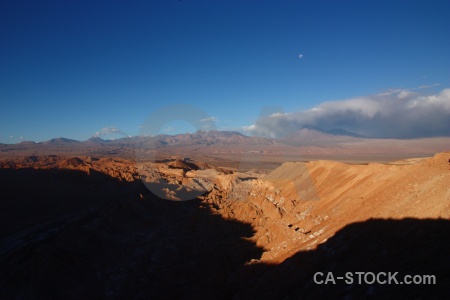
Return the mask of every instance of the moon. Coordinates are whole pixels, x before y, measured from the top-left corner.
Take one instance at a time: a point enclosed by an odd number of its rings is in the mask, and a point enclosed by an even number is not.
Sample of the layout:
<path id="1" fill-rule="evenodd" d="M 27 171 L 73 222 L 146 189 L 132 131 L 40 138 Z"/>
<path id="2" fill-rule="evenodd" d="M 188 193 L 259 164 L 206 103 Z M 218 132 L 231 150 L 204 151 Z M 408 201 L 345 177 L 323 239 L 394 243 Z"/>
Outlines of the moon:
<path id="1" fill-rule="evenodd" d="M 303 54 L 299 54 L 299 56 L 298 56 L 300 59 L 303 58 Z"/>

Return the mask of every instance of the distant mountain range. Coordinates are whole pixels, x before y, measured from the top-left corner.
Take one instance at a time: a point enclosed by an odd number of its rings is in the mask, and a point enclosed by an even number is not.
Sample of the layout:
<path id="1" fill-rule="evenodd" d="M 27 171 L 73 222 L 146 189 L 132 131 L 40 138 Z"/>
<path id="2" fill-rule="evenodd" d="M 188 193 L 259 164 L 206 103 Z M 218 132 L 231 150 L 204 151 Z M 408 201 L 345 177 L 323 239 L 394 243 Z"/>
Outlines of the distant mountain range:
<path id="1" fill-rule="evenodd" d="M 283 138 L 268 138 L 256 136 L 248 136 L 236 131 L 222 131 L 210 130 L 212 131 L 199 130 L 193 133 L 188 133 L 173 135 L 162 134 L 154 136 L 141 136 L 127 137 L 111 140 L 105 140 L 97 136 L 92 137 L 85 141 L 80 141 L 63 137 L 51 139 L 43 142 L 23 141 L 18 144 L 37 145 L 52 145 L 59 146 L 80 144 L 81 145 L 90 145 L 94 144 L 99 145 L 107 144 L 111 145 L 115 144 L 120 145 L 132 143 L 138 143 L 155 142 L 163 147 L 165 146 L 190 144 L 205 144 L 207 145 L 219 143 L 234 144 L 244 143 L 263 144 L 272 144 L 275 142 L 283 143 L 289 141 L 306 142 L 315 141 L 336 140 L 336 137 L 343 138 L 341 137 L 367 138 L 352 132 L 347 131 L 343 129 L 332 129 L 325 131 L 318 129 L 309 127 L 305 127 Z"/>
<path id="2" fill-rule="evenodd" d="M 412 154 L 419 154 L 423 155 L 450 150 L 450 137 L 427 138 L 410 140 L 372 139 L 339 128 L 324 130 L 311 127 L 305 127 L 294 132 L 283 138 L 268 138 L 256 136 L 247 136 L 235 131 L 207 131 L 201 130 L 191 133 L 172 135 L 140 136 L 128 137 L 112 140 L 104 140 L 99 137 L 93 137 L 85 141 L 81 141 L 65 138 L 55 138 L 48 141 L 38 143 L 26 141 L 16 144 L 0 144 L 0 156 L 35 154 L 45 153 L 49 154 L 58 153 L 76 153 L 86 155 L 100 155 L 132 157 L 137 153 L 147 153 L 154 150 L 164 153 L 183 153 L 187 155 L 233 155 L 246 153 L 276 155 L 280 154 L 287 155 L 366 155 L 397 154 L 401 155 Z"/>

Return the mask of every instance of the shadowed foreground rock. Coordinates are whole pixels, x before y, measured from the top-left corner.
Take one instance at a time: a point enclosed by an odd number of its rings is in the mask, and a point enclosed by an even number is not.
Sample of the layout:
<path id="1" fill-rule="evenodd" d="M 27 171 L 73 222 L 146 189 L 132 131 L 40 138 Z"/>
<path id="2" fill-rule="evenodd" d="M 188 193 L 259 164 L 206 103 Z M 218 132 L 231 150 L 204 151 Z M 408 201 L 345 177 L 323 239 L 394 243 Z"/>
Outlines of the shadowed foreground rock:
<path id="1" fill-rule="evenodd" d="M 19 169 L 1 170 L 1 177 L 9 182 L 2 201 L 2 219 L 13 213 L 6 224 L 11 230 L 3 235 L 0 250 L 0 299 L 75 299 L 168 297 L 175 298 L 221 298 L 231 296 L 225 287 L 238 269 L 253 258 L 261 256 L 262 251 L 248 240 L 254 233 L 251 226 L 234 220 L 224 220 L 220 215 L 211 213 L 208 205 L 196 200 L 185 202 L 172 202 L 159 199 L 147 192 L 140 182 L 118 182 L 107 176 L 94 178 L 87 174 L 75 171 Z M 79 198 L 81 204 L 70 207 L 58 204 L 67 201 L 72 202 L 72 196 Z M 5 199 L 10 199 L 15 194 L 14 201 L 21 204 L 10 208 Z M 104 191 L 103 200 L 96 199 L 99 195 L 92 191 L 93 186 L 95 191 Z M 18 229 L 16 225 L 22 225 L 22 218 L 27 218 L 28 223 Z M 42 216 L 33 221 L 28 217 L 35 214 Z M 33 207 L 34 214 L 27 212 L 27 206 Z M 27 187 L 28 192 L 21 192 L 20 186 Z"/>
<path id="2" fill-rule="evenodd" d="M 277 265 L 253 265 L 245 274 L 244 278 L 239 279 L 239 294 L 241 299 L 272 299 L 276 298 L 291 299 L 332 299 L 336 298 L 351 299 L 441 299 L 450 297 L 450 262 L 448 255 L 450 248 L 450 221 L 442 219 L 408 219 L 399 220 L 386 220 L 376 219 L 350 224 L 339 231 L 327 241 L 311 251 L 301 251 Z M 398 272 L 397 279 L 400 284 L 380 284 L 376 283 L 372 284 L 358 283 L 358 276 L 355 272 L 372 272 L 376 275 L 380 272 Z M 436 275 L 436 285 L 413 285 L 401 284 L 405 275 Z M 317 278 L 324 281 L 328 272 L 333 272 L 336 284 L 331 281 L 327 284 L 317 285 L 312 278 L 316 272 L 321 272 L 325 275 Z M 338 275 L 345 278 L 346 272 L 353 272 L 353 284 L 347 284 L 342 280 L 335 279 Z M 379 277 L 383 281 L 389 277 Z M 372 276 L 368 276 L 368 280 L 372 280 Z"/>

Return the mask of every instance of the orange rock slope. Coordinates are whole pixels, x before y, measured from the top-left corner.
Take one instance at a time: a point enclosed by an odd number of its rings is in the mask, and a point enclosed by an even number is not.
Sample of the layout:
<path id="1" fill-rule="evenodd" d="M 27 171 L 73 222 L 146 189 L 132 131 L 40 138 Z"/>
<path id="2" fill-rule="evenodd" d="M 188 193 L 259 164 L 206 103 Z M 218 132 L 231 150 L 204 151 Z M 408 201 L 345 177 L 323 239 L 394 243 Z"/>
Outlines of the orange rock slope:
<path id="1" fill-rule="evenodd" d="M 267 250 L 262 257 L 262 261 L 279 262 L 300 250 L 311 249 L 324 242 L 345 225 L 374 218 L 390 219 L 415 218 L 441 218 L 450 219 L 450 152 L 437 154 L 433 158 L 421 159 L 412 159 L 384 164 L 353 165 L 329 161 L 316 161 L 305 163 L 285 163 L 262 179 L 249 180 L 238 183 L 228 195 L 226 200 L 219 197 L 206 197 L 218 205 L 221 215 L 251 223 L 256 230 L 255 241 Z"/>

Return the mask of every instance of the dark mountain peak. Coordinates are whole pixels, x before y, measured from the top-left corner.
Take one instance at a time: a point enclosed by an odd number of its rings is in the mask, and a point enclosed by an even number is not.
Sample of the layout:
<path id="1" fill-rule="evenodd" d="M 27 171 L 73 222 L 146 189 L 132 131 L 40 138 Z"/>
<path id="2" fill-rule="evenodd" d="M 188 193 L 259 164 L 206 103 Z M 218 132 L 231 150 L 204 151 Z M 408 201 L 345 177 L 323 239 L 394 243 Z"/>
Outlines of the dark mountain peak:
<path id="1" fill-rule="evenodd" d="M 236 131 L 224 131 L 213 130 L 209 131 L 202 131 L 202 133 L 207 135 L 211 137 L 217 137 L 228 138 L 234 136 L 245 136 L 241 133 Z"/>
<path id="2" fill-rule="evenodd" d="M 22 141 L 20 142 L 19 143 L 19 144 L 24 145 L 33 145 L 37 143 L 33 141 Z"/>
<path id="3" fill-rule="evenodd" d="M 62 138 L 54 138 L 50 140 L 44 142 L 41 144 L 46 144 L 61 145 L 65 145 L 79 143 L 79 141 L 71 139 L 60 137 Z"/>
<path id="4" fill-rule="evenodd" d="M 356 138 L 352 136 L 347 135 L 343 135 L 333 134 L 311 126 L 307 126 L 300 129 L 283 138 L 278 139 L 283 143 L 294 145 L 316 145 L 314 146 L 322 145 L 320 146 L 329 145 L 338 142 L 342 142 L 352 140 Z"/>
<path id="5" fill-rule="evenodd" d="M 318 128 L 316 128 L 312 126 L 305 126 L 300 129 L 295 131 L 286 138 L 296 138 L 300 137 L 304 138 L 309 137 L 309 138 L 316 137 L 325 137 L 330 136 L 332 135 Z"/>
<path id="6" fill-rule="evenodd" d="M 302 127 L 301 126 L 300 130 L 304 129 L 305 130 L 310 130 L 322 132 L 326 132 L 325 131 L 318 127 L 313 125 L 306 125 Z"/>
<path id="7" fill-rule="evenodd" d="M 87 140 L 86 141 L 86 142 L 93 143 L 102 143 L 106 142 L 106 141 L 97 136 L 94 136 L 92 137 Z"/>
<path id="8" fill-rule="evenodd" d="M 326 132 L 333 135 L 346 136 L 361 138 L 366 138 L 365 136 L 346 130 L 342 128 L 332 128 L 326 131 Z"/>

